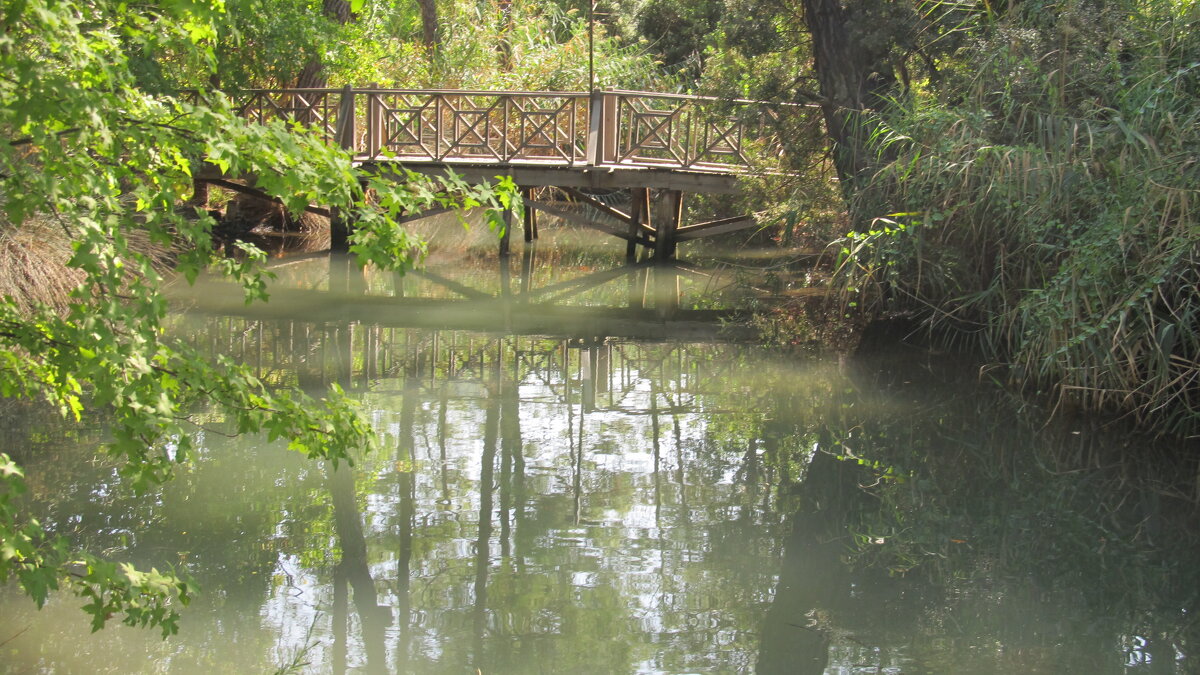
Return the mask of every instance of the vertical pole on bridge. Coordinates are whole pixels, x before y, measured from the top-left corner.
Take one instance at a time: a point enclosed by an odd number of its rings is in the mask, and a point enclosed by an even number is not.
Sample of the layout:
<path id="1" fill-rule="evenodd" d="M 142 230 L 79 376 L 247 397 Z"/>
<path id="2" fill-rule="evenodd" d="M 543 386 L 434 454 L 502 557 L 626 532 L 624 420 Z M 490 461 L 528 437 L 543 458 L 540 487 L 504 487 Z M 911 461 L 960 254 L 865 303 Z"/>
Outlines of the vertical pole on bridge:
<path id="1" fill-rule="evenodd" d="M 372 159 L 378 157 L 382 144 L 382 116 L 379 109 L 380 105 L 377 94 L 366 94 L 366 123 L 367 127 L 365 135 L 365 155 Z M 377 82 L 369 85 L 372 89 L 379 89 Z"/>
<path id="2" fill-rule="evenodd" d="M 588 70 L 589 92 L 594 93 L 596 88 L 595 83 L 594 54 L 594 30 L 595 18 L 596 0 L 590 0 L 588 14 L 588 51 L 589 55 L 588 62 Z"/>

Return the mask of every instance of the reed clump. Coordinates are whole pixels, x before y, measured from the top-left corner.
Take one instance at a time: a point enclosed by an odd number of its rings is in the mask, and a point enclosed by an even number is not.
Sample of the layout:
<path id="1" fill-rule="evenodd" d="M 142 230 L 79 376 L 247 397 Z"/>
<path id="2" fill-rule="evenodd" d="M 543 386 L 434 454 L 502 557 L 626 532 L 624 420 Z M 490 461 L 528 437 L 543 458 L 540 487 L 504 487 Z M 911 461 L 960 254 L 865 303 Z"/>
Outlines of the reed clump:
<path id="1" fill-rule="evenodd" d="M 28 219 L 18 227 L 0 222 L 0 260 L 5 261 L 0 267 L 0 299 L 10 299 L 19 312 L 26 313 L 38 306 L 47 306 L 57 311 L 64 311 L 72 299 L 71 294 L 84 282 L 84 274 L 78 269 L 67 265 L 73 254 L 72 240 L 66 229 L 48 217 L 35 216 Z M 152 242 L 148 233 L 138 230 L 131 230 L 124 234 L 133 250 L 146 255 L 158 272 L 167 273 L 172 265 L 173 255 L 171 251 Z"/>
<path id="2" fill-rule="evenodd" d="M 1088 5 L 1050 16 L 1042 5 L 1026 4 L 980 32 L 978 47 L 936 91 L 914 92 L 867 121 L 878 156 L 878 170 L 856 190 L 852 206 L 860 227 L 843 241 L 838 280 L 843 291 L 863 295 L 874 306 L 916 312 L 935 333 L 970 340 L 997 359 L 1011 364 L 1018 379 L 1050 386 L 1067 403 L 1127 413 L 1158 433 L 1200 434 L 1200 11 L 1196 4 Z"/>

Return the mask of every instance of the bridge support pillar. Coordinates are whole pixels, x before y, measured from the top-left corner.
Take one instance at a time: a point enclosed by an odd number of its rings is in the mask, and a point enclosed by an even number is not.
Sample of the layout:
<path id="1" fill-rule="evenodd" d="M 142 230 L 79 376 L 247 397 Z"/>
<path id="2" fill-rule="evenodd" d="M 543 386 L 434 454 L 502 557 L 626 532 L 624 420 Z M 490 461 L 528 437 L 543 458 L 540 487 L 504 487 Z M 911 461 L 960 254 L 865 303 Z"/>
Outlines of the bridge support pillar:
<path id="1" fill-rule="evenodd" d="M 629 232 L 630 238 L 627 244 L 626 257 L 628 261 L 632 261 L 636 258 L 637 248 L 637 238 L 642 236 L 642 224 L 650 225 L 649 188 L 632 188 L 631 193 L 631 218 Z"/>
<path id="2" fill-rule="evenodd" d="M 534 248 L 528 247 L 523 250 L 521 273 L 521 296 L 527 296 L 530 292 L 532 283 L 532 279 Z"/>
<path id="3" fill-rule="evenodd" d="M 344 213 L 336 209 L 331 209 L 330 214 L 330 251 L 342 253 L 348 252 L 349 248 L 349 244 L 348 240 L 350 232 L 350 225 Z"/>
<path id="4" fill-rule="evenodd" d="M 193 181 L 193 194 L 191 198 L 188 202 L 189 205 L 196 206 L 207 209 L 210 201 L 209 188 L 210 184 L 206 181 L 197 179 Z"/>
<path id="5" fill-rule="evenodd" d="M 536 210 L 528 206 L 528 202 L 532 201 L 533 197 L 533 188 L 529 187 L 523 187 L 521 191 L 522 198 L 526 204 L 523 217 L 523 225 L 524 241 L 528 243 L 538 239 L 538 231 Z"/>
<path id="6" fill-rule="evenodd" d="M 503 231 L 500 236 L 499 253 L 500 257 L 505 257 L 509 255 L 510 251 L 510 238 L 512 227 L 513 215 L 511 207 L 504 210 L 503 219 Z"/>
<path id="7" fill-rule="evenodd" d="M 666 217 L 655 227 L 655 258 L 660 261 L 669 260 L 675 256 L 676 241 L 675 237 L 682 215 L 683 199 L 681 190 L 668 190 L 665 195 L 667 203 Z"/>
<path id="8" fill-rule="evenodd" d="M 680 309 L 680 279 L 677 269 L 672 266 L 658 266 L 653 270 L 654 282 L 654 301 L 656 314 L 660 319 L 668 320 L 677 315 Z"/>

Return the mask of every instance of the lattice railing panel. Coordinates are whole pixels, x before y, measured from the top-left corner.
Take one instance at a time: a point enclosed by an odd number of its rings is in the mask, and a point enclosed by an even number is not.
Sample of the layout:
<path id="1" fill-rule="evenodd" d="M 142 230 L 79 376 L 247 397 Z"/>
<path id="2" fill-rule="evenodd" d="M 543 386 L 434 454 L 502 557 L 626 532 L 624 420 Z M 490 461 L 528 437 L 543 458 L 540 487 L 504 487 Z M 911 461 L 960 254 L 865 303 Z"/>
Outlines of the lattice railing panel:
<path id="1" fill-rule="evenodd" d="M 507 151 L 510 159 L 558 160 L 569 163 L 581 162 L 585 159 L 588 112 L 588 100 L 583 98 L 528 95 L 510 97 L 507 101 L 508 129 L 512 132 L 508 137 Z"/>
<path id="2" fill-rule="evenodd" d="M 746 169 L 778 156 L 780 145 L 776 134 L 779 113 L 774 105 L 754 102 L 732 102 L 696 97 L 616 93 L 617 135 L 614 160 L 619 163 L 657 165 L 685 168 L 733 170 Z"/>
<path id="3" fill-rule="evenodd" d="M 256 91 L 234 96 L 235 108 L 240 115 L 261 124 L 273 120 L 295 121 L 315 129 L 326 142 L 333 141 L 337 123 L 337 116 L 342 92 L 323 90 L 284 90 L 280 91 Z"/>
<path id="4" fill-rule="evenodd" d="M 703 97 L 635 92 L 600 92 L 594 95 L 575 92 L 488 92 L 379 89 L 256 90 L 233 95 L 238 111 L 258 123 L 274 119 L 297 121 L 314 129 L 328 142 L 342 144 L 360 157 L 442 162 L 531 162 L 571 166 L 589 163 L 736 172 L 777 163 L 782 149 L 778 136 L 784 117 L 812 108 L 747 101 L 725 101 Z"/>

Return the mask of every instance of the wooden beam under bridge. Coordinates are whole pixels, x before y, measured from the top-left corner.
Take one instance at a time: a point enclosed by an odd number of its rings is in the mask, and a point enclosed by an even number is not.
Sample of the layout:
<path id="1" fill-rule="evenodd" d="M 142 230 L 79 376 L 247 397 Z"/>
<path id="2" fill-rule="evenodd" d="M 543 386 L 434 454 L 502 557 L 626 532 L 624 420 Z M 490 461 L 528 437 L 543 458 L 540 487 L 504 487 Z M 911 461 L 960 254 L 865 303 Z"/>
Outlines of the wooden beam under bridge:
<path id="1" fill-rule="evenodd" d="M 644 235 L 640 236 L 631 236 L 628 232 L 624 232 L 614 226 L 599 222 L 594 219 L 572 211 L 567 208 L 549 205 L 543 202 L 532 201 L 534 202 L 526 202 L 526 208 L 532 208 L 588 228 L 598 230 L 607 234 L 648 247 L 653 247 L 653 241 Z"/>
<path id="2" fill-rule="evenodd" d="M 759 226 L 754 214 L 747 214 L 681 227 L 676 231 L 675 236 L 676 241 L 685 241 L 734 232 Z"/>

